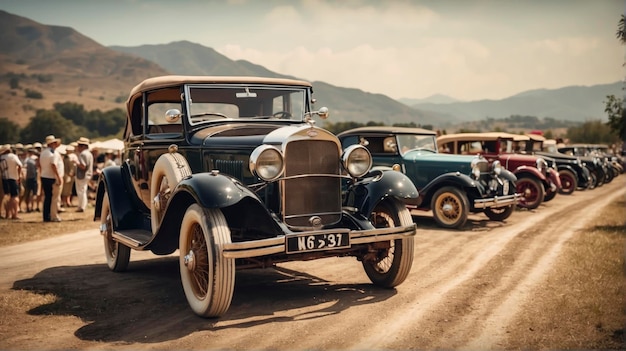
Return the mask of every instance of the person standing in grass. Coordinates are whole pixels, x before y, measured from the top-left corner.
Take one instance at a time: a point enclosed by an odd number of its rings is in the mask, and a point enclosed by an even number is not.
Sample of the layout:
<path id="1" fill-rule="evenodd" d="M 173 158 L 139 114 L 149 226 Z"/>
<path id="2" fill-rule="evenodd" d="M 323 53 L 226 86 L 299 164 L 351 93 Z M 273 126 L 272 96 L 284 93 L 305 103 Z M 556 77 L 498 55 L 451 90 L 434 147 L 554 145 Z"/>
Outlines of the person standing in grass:
<path id="1" fill-rule="evenodd" d="M 18 156 L 11 152 L 11 144 L 5 144 L 0 147 L 0 169 L 2 176 L 3 189 L 5 196 L 9 194 L 9 198 L 5 205 L 5 218 L 9 219 L 20 219 L 17 215 L 19 206 L 20 182 L 21 182 L 22 164 Z"/>
<path id="2" fill-rule="evenodd" d="M 43 222 L 59 222 L 62 220 L 58 215 L 58 201 L 60 194 L 60 190 L 63 183 L 62 175 L 63 167 L 63 162 L 59 153 L 56 149 L 60 144 L 60 139 L 54 137 L 54 135 L 50 135 L 46 137 L 46 143 L 47 147 L 41 152 L 40 160 L 41 174 L 41 182 L 44 195 L 43 212 Z"/>
<path id="3" fill-rule="evenodd" d="M 78 159 L 76 162 L 76 174 L 75 181 L 78 203 L 76 212 L 84 212 L 87 206 L 88 200 L 88 186 L 93 174 L 94 157 L 89 149 L 89 138 L 81 137 L 77 142 L 77 147 Z"/>

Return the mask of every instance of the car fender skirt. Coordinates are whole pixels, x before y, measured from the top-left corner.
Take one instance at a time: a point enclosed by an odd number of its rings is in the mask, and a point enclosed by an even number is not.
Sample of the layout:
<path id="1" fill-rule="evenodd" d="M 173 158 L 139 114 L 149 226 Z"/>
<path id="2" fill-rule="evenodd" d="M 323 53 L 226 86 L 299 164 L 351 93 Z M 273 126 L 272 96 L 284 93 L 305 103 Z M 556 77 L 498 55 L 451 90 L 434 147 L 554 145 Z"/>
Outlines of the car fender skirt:
<path id="1" fill-rule="evenodd" d="M 407 176 L 400 172 L 391 170 L 374 172 L 366 178 L 361 179 L 348 189 L 346 198 L 344 205 L 359 209 L 359 212 L 367 217 L 373 210 L 380 201 L 388 197 L 394 197 L 406 203 L 410 203 L 417 200 L 419 196 L 418 191 L 413 183 Z"/>

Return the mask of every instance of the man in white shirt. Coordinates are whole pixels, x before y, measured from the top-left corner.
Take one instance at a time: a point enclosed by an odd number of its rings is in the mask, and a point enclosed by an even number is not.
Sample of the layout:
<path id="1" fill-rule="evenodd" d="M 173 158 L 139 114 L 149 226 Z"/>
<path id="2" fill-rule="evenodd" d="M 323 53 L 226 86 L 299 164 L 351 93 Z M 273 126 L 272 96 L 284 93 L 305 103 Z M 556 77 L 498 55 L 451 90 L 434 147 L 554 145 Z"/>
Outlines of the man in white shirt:
<path id="1" fill-rule="evenodd" d="M 58 215 L 58 206 L 60 194 L 60 190 L 63 183 L 63 162 L 61 156 L 56 150 L 60 143 L 60 139 L 54 137 L 54 135 L 48 135 L 45 142 L 47 146 L 42 152 L 40 156 L 41 177 L 42 187 L 44 193 L 43 218 L 43 222 L 59 222 L 62 220 Z"/>
<path id="2" fill-rule="evenodd" d="M 18 156 L 11 152 L 11 144 L 7 144 L 0 147 L 0 169 L 2 176 L 2 181 L 4 194 L 10 197 L 5 206 L 5 217 L 8 219 L 19 219 L 17 216 L 19 205 L 20 184 L 22 171 L 22 164 Z"/>

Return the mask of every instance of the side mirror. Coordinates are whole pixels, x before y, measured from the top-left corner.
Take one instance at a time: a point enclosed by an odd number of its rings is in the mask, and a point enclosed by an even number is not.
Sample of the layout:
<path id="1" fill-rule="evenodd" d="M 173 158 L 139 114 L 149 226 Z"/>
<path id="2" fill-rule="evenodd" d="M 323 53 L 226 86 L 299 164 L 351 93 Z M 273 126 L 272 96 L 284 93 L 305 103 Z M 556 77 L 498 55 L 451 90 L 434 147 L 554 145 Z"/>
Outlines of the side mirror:
<path id="1" fill-rule="evenodd" d="M 169 123 L 175 123 L 179 121 L 182 116 L 181 112 L 177 109 L 170 109 L 166 111 L 165 116 L 165 120 Z"/>
<path id="2" fill-rule="evenodd" d="M 327 107 L 322 107 L 318 110 L 317 115 L 322 119 L 327 119 L 329 115 L 329 111 Z"/>

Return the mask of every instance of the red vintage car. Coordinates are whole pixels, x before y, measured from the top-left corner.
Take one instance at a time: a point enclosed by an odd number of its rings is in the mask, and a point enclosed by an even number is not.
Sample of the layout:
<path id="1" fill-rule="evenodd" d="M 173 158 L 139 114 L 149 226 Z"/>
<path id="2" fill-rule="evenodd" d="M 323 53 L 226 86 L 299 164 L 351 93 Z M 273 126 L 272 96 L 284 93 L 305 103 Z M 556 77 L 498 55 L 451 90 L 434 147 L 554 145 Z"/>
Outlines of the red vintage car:
<path id="1" fill-rule="evenodd" d="M 532 155 L 516 154 L 513 148 L 514 134 L 499 132 L 488 132 L 486 133 L 463 133 L 443 135 L 437 138 L 438 147 L 440 152 L 447 152 L 455 154 L 481 155 L 491 162 L 497 160 L 508 170 L 514 173 L 518 179 L 516 186 L 517 192 L 523 194 L 518 206 L 530 209 L 536 209 L 542 202 L 552 200 L 561 188 L 561 182 L 553 161 L 551 166 L 545 158 Z"/>

